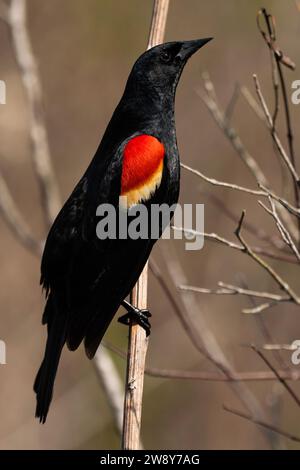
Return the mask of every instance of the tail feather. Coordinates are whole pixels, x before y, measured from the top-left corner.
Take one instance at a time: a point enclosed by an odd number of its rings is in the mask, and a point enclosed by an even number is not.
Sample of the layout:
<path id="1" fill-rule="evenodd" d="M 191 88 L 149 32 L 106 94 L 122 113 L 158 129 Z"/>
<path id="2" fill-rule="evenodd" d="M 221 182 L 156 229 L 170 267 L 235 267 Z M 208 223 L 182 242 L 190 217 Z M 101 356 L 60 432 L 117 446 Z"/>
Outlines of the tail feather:
<path id="1" fill-rule="evenodd" d="M 51 296 L 50 296 L 47 303 L 47 311 L 50 311 L 49 302 L 51 302 L 53 311 L 51 313 L 51 318 L 48 317 L 48 335 L 44 357 L 36 377 L 34 384 L 34 390 L 36 394 L 37 403 L 35 416 L 39 419 L 41 423 L 45 423 L 49 408 L 52 399 L 54 383 L 61 354 L 65 342 L 66 334 L 66 317 L 56 309 L 52 302 Z"/>

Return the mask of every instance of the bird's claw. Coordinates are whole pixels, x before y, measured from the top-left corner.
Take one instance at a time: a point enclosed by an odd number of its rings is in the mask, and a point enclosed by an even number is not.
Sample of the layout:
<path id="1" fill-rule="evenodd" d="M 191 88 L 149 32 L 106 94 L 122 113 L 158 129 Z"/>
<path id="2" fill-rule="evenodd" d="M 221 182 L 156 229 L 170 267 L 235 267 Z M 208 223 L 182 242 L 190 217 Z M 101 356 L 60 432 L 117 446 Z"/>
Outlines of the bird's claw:
<path id="1" fill-rule="evenodd" d="M 133 306 L 126 304 L 125 308 L 129 309 L 128 310 L 126 314 L 118 318 L 118 322 L 119 322 L 128 326 L 132 322 L 139 324 L 139 325 L 145 330 L 147 338 L 150 334 L 151 330 L 151 325 L 148 319 L 152 316 L 149 310 L 145 309 L 139 309 Z"/>

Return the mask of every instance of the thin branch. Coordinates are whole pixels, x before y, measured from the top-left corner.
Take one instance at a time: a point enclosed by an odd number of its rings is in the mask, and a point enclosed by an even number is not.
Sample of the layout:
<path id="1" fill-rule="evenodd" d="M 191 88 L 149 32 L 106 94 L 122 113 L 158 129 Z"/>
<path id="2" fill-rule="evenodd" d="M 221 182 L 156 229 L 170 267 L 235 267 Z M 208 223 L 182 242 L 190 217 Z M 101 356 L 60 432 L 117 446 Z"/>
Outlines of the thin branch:
<path id="1" fill-rule="evenodd" d="M 28 31 L 27 27 L 26 12 L 26 4 L 25 0 L 11 0 L 9 11 L 9 24 L 15 57 L 19 68 L 29 107 L 29 123 L 32 146 L 32 160 L 37 180 L 39 184 L 42 205 L 44 210 L 44 215 L 47 226 L 51 225 L 61 207 L 61 204 L 58 187 L 54 172 L 52 166 L 42 99 L 41 85 L 36 61 L 33 53 Z"/>
<path id="2" fill-rule="evenodd" d="M 270 49 L 274 64 L 273 69 L 273 75 L 276 79 L 273 79 L 275 95 L 277 102 L 277 107 L 275 108 L 275 112 L 273 116 L 273 134 L 275 130 L 275 124 L 278 111 L 278 92 L 279 88 L 278 75 L 280 83 L 283 99 L 287 132 L 287 138 L 288 142 L 290 159 L 293 166 L 296 168 L 296 162 L 294 146 L 294 140 L 291 119 L 289 105 L 289 100 L 284 75 L 282 68 L 282 53 L 278 54 L 276 51 L 276 30 L 274 17 L 267 12 L 265 7 L 258 12 L 257 21 L 258 27 L 266 43 Z M 295 180 L 294 183 L 294 192 L 296 205 L 299 209 L 300 203 L 299 186 Z M 264 32 L 260 25 L 260 19 L 262 15 L 268 28 L 268 35 Z M 298 228 L 300 231 L 300 221 L 298 221 Z"/>
<path id="3" fill-rule="evenodd" d="M 259 314 L 277 305 L 277 302 L 274 301 L 274 302 L 263 303 L 254 307 L 250 308 L 244 308 L 242 311 L 243 313 L 248 314 Z"/>
<path id="4" fill-rule="evenodd" d="M 276 207 L 270 195 L 269 200 L 271 208 L 270 210 L 267 206 L 265 206 L 260 200 L 259 203 L 264 209 L 267 213 L 271 215 L 274 219 L 279 232 L 281 235 L 282 239 L 291 250 L 295 256 L 298 262 L 300 262 L 300 254 L 288 230 L 284 225 L 279 216 L 276 210 Z"/>
<path id="5" fill-rule="evenodd" d="M 257 325 L 264 339 L 265 343 L 274 343 L 273 337 L 265 321 L 265 317 L 259 313 L 254 315 Z M 273 354 L 274 359 L 278 362 L 279 367 L 284 369 L 288 369 L 285 362 L 278 351 L 274 351 Z M 239 274 L 238 277 L 240 281 L 240 287 L 243 287 L 245 289 L 249 289 L 247 282 L 243 275 Z M 257 298 L 250 296 L 248 298 L 254 309 L 258 307 Z M 248 312 L 243 311 L 244 314 Z"/>
<path id="6" fill-rule="evenodd" d="M 267 194 L 266 191 L 260 190 L 256 190 L 248 188 L 238 185 L 232 183 L 228 183 L 211 178 L 206 176 L 198 170 L 196 170 L 192 168 L 185 164 L 181 163 L 181 167 L 197 176 L 198 176 L 205 181 L 215 186 L 223 187 L 254 195 L 261 196 L 265 196 L 266 198 Z"/>
<path id="7" fill-rule="evenodd" d="M 271 196 L 274 200 L 278 202 L 291 214 L 299 218 L 300 218 L 300 209 L 297 208 L 291 204 L 286 200 L 285 199 L 280 197 L 273 192 L 273 191 L 262 185 L 260 185 L 261 189 L 269 196 Z"/>
<path id="8" fill-rule="evenodd" d="M 248 104 L 255 114 L 261 121 L 266 122 L 266 118 L 260 106 L 255 99 L 250 91 L 246 86 L 242 86 L 241 89 L 241 93 L 242 95 L 245 99 Z"/>
<path id="9" fill-rule="evenodd" d="M 260 240 L 269 244 L 272 244 L 275 248 L 280 250 L 285 247 L 285 245 L 280 237 L 270 236 L 261 226 L 257 227 L 255 224 L 245 220 L 244 225 L 244 230 L 246 230 Z M 201 194 L 205 195 L 216 207 L 232 221 L 235 223 L 238 217 L 231 209 L 226 203 L 223 198 L 218 197 L 215 193 L 209 193 L 206 191 L 202 191 Z"/>
<path id="10" fill-rule="evenodd" d="M 245 215 L 245 211 L 243 211 L 237 228 L 235 232 L 236 235 L 241 244 L 243 245 L 245 253 L 247 254 L 271 276 L 278 285 L 280 289 L 282 289 L 289 296 L 292 301 L 298 305 L 300 304 L 300 300 L 298 296 L 273 268 L 265 261 L 260 258 L 257 254 L 256 255 L 246 242 L 241 234 L 241 230 L 243 222 Z"/>
<path id="11" fill-rule="evenodd" d="M 278 48 L 276 46 L 274 40 L 274 29 L 275 31 L 274 23 L 274 19 L 271 15 L 267 15 L 267 13 L 265 9 L 261 9 L 258 13 L 257 18 L 257 23 L 259 30 L 261 33 L 266 43 L 275 55 L 278 61 L 290 69 L 293 70 L 296 68 L 295 64 L 288 56 L 284 55 L 282 51 Z M 263 14 L 266 19 L 266 15 L 270 17 L 267 19 L 268 23 L 271 19 L 272 23 L 272 30 L 271 34 L 267 34 L 262 28 L 260 24 L 260 18 Z"/>
<path id="12" fill-rule="evenodd" d="M 244 252 L 244 247 L 241 245 L 233 242 L 215 233 L 209 233 L 197 231 L 193 229 L 187 229 L 182 227 L 172 226 L 171 227 L 173 230 L 178 231 L 192 235 L 197 236 L 204 237 L 206 240 L 216 242 L 228 247 L 234 249 Z M 274 252 L 257 246 L 251 246 L 252 251 L 255 253 L 260 254 L 264 256 L 283 261 L 288 262 L 297 262 L 293 257 L 280 254 Z"/>
<path id="13" fill-rule="evenodd" d="M 218 372 L 204 371 L 190 371 L 178 370 L 162 369 L 150 367 L 146 367 L 145 372 L 148 376 L 159 378 L 186 380 L 213 381 L 211 382 L 247 382 L 272 381 L 277 380 L 277 376 L 272 372 L 268 371 L 234 372 L 230 378 Z M 296 381 L 300 381 L 300 372 L 297 370 L 277 370 L 277 374 L 284 380 Z"/>
<path id="14" fill-rule="evenodd" d="M 255 178 L 259 186 L 270 187 L 265 176 L 255 160 L 247 151 L 242 143 L 240 138 L 232 127 L 229 127 L 224 117 L 224 113 L 218 104 L 213 83 L 209 77 L 208 73 L 203 74 L 205 92 L 198 92 L 207 106 L 221 130 L 225 133 L 225 135 L 230 141 L 237 152 L 249 169 Z M 293 232 L 295 238 L 299 235 L 296 228 L 291 223 L 289 215 L 280 209 L 281 215 L 284 220 L 289 222 L 289 224 Z M 285 152 L 276 133 L 275 135 L 276 143 L 279 144 L 279 151 L 280 155 Z M 268 125 L 269 125 L 268 119 L 266 117 L 265 119 Z M 237 187 L 233 187 L 230 189 L 238 189 Z M 225 187 L 229 187 L 226 183 Z"/>
<path id="15" fill-rule="evenodd" d="M 262 349 L 273 351 L 274 349 L 274 351 L 278 350 L 279 351 L 283 350 L 286 351 L 294 351 L 300 348 L 298 346 L 294 344 L 264 344 L 262 347 Z"/>
<path id="16" fill-rule="evenodd" d="M 277 195 L 271 190 L 265 186 L 259 183 L 260 190 L 256 190 L 237 185 L 233 183 L 229 183 L 214 179 L 206 176 L 198 170 L 192 168 L 185 164 L 181 163 L 181 167 L 186 170 L 199 177 L 210 184 L 216 186 L 223 187 L 229 189 L 235 190 L 257 196 L 267 197 L 270 195 L 285 208 L 289 212 L 296 217 L 300 217 L 300 209 L 295 207 L 283 198 Z"/>
<path id="17" fill-rule="evenodd" d="M 289 439 L 296 442 L 300 442 L 300 437 L 294 435 L 279 428 L 278 427 L 261 420 L 255 418 L 251 415 L 227 406 L 223 404 L 223 409 L 228 412 L 236 415 L 247 420 L 252 422 L 257 425 L 261 426 L 264 428 L 276 433 Z"/>
<path id="18" fill-rule="evenodd" d="M 269 110 L 265 100 L 262 94 L 260 84 L 256 74 L 254 74 L 253 77 L 257 94 L 268 123 L 271 135 L 282 158 L 290 172 L 295 182 L 300 186 L 300 179 L 298 174 L 293 164 L 287 154 L 285 150 L 273 125 L 273 121 Z"/>
<path id="19" fill-rule="evenodd" d="M 182 290 L 190 292 L 219 295 L 242 295 L 259 298 L 270 300 L 277 302 L 285 302 L 290 301 L 290 297 L 284 296 L 279 295 L 267 292 L 262 292 L 243 288 L 222 282 L 221 281 L 217 284 L 221 287 L 218 289 L 210 289 L 197 287 L 193 286 L 185 285 L 177 286 Z"/>
<path id="20" fill-rule="evenodd" d="M 232 372 L 231 378 L 219 372 L 207 371 L 191 371 L 171 369 L 167 369 L 152 367 L 145 367 L 145 374 L 151 377 L 158 378 L 206 381 L 219 382 L 235 382 L 268 381 L 273 381 L 278 379 L 272 371 L 258 371 Z M 277 370 L 277 372 L 281 378 L 291 381 L 300 381 L 300 371 L 296 369 L 285 370 Z M 126 353 L 119 348 L 105 340 L 104 346 L 119 357 L 126 360 L 127 356 Z M 264 348 L 270 348 L 275 345 L 264 345 Z M 288 350 L 293 350 L 290 346 Z"/>
<path id="21" fill-rule="evenodd" d="M 289 144 L 290 159 L 294 167 L 296 163 L 295 158 L 294 144 L 294 140 L 289 107 L 289 100 L 286 85 L 282 68 L 282 64 L 286 65 L 283 60 L 283 56 L 282 52 L 278 53 L 275 47 L 276 39 L 276 35 L 275 20 L 273 16 L 267 13 L 266 9 L 263 8 L 259 13 L 259 15 L 263 15 L 268 28 L 269 34 L 269 38 L 262 30 L 259 26 L 259 28 L 263 37 L 273 53 L 276 66 L 280 82 L 282 92 L 285 114 L 287 132 L 288 146 Z M 299 207 L 299 194 L 298 187 L 296 184 L 295 189 L 296 206 Z M 277 110 L 275 107 L 275 119 L 273 116 L 273 127 L 275 127 L 275 123 L 278 112 L 278 103 L 277 105 Z M 275 80 L 274 86 L 277 90 L 277 102 L 278 100 L 278 91 L 279 85 L 278 80 Z M 295 64 L 293 62 L 293 67 L 291 68 L 295 68 Z M 259 25 L 259 19 L 257 24 Z M 289 64 L 291 61 L 289 58 Z"/>
<path id="22" fill-rule="evenodd" d="M 235 108 L 240 94 L 240 87 L 239 83 L 236 83 L 233 93 L 229 102 L 225 110 L 224 115 L 224 120 L 228 126 L 230 122 L 232 119 Z"/>
<path id="23" fill-rule="evenodd" d="M 35 255 L 40 256 L 42 251 L 43 243 L 35 239 L 34 237 L 18 209 L 6 183 L 1 173 L 0 174 L 0 212 L 6 223 L 13 234 L 23 247 Z"/>
<path id="24" fill-rule="evenodd" d="M 219 106 L 215 98 L 215 94 L 210 91 L 214 89 L 213 85 L 207 73 L 203 74 L 204 86 L 206 93 L 204 93 L 200 90 L 196 91 L 209 110 L 219 127 L 224 133 L 241 159 L 253 175 L 256 181 L 261 183 L 267 186 L 267 181 L 261 169 L 255 160 L 246 149 L 243 144 L 235 129 L 229 125 L 224 113 Z"/>

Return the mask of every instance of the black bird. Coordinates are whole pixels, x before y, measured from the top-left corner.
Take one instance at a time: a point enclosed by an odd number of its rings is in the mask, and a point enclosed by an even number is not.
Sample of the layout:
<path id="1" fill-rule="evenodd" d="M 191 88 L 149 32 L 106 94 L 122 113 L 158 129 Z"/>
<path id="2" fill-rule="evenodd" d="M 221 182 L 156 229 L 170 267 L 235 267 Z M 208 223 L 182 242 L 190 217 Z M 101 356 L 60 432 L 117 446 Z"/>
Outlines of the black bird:
<path id="1" fill-rule="evenodd" d="M 109 203 L 118 210 L 129 210 L 140 202 L 146 205 L 166 203 L 170 206 L 178 201 L 180 170 L 174 116 L 175 91 L 184 66 L 191 55 L 208 42 L 211 38 L 197 40 L 166 43 L 152 48 L 141 55 L 134 65 L 127 82 L 124 93 L 110 121 L 95 155 L 86 171 L 59 213 L 48 235 L 41 263 L 41 283 L 46 292 L 47 299 L 42 322 L 47 325 L 48 336 L 43 360 L 34 383 L 34 390 L 37 398 L 36 417 L 45 422 L 52 397 L 54 382 L 62 349 L 65 342 L 70 350 L 75 350 L 83 340 L 88 359 L 93 357 L 112 319 L 121 304 L 129 312 L 119 319 L 127 325 L 132 318 L 143 326 L 148 335 L 150 331 L 149 312 L 139 310 L 130 305 L 125 299 L 135 284 L 148 258 L 155 241 L 151 239 L 99 239 L 96 233 L 97 219 L 96 212 L 98 205 Z M 120 195 L 127 197 L 125 207 L 118 206 Z"/>

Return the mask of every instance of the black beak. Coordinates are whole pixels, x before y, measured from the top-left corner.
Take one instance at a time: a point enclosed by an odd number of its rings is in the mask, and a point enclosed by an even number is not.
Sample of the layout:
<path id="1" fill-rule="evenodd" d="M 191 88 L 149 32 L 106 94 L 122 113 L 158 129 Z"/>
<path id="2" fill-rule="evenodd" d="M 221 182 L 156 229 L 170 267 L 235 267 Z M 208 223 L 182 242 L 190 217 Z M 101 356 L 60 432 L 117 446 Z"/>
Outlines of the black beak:
<path id="1" fill-rule="evenodd" d="M 201 48 L 207 43 L 213 39 L 211 36 L 210 38 L 206 38 L 202 39 L 187 41 L 183 42 L 182 45 L 180 52 L 177 55 L 184 61 L 188 60 L 193 54 Z"/>

